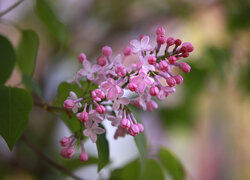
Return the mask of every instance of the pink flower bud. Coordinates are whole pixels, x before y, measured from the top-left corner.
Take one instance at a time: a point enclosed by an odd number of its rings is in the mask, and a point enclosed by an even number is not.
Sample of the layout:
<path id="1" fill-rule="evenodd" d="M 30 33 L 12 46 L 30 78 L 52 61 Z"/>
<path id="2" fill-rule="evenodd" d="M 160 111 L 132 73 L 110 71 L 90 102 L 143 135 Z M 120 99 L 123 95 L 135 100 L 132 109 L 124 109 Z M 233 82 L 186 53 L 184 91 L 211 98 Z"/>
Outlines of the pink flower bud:
<path id="1" fill-rule="evenodd" d="M 168 77 L 166 80 L 167 84 L 171 87 L 175 86 L 176 82 L 174 78 L 172 77 Z"/>
<path id="2" fill-rule="evenodd" d="M 67 109 L 72 109 L 73 108 L 75 104 L 73 100 L 71 99 L 66 99 L 64 102 L 64 108 Z"/>
<path id="3" fill-rule="evenodd" d="M 159 91 L 158 87 L 154 86 L 153 86 L 151 87 L 150 87 L 149 91 L 151 96 L 155 96 L 158 95 Z"/>
<path id="4" fill-rule="evenodd" d="M 84 122 L 88 121 L 88 113 L 84 111 L 82 112 L 77 114 L 77 118 L 82 122 L 84 123 Z"/>
<path id="5" fill-rule="evenodd" d="M 117 66 L 115 70 L 116 74 L 120 77 L 124 77 L 125 76 L 127 72 L 125 67 L 123 66 Z"/>
<path id="6" fill-rule="evenodd" d="M 167 46 L 171 46 L 175 44 L 175 39 L 173 37 L 169 37 L 167 40 Z"/>
<path id="7" fill-rule="evenodd" d="M 182 76 L 178 74 L 179 75 L 177 75 L 173 77 L 175 80 L 177 85 L 178 84 L 182 84 L 183 82 L 183 77 Z"/>
<path id="8" fill-rule="evenodd" d="M 184 52 L 183 54 L 182 52 L 182 57 L 186 58 L 189 57 L 189 52 Z"/>
<path id="9" fill-rule="evenodd" d="M 105 93 L 100 89 L 95 89 L 95 90 L 91 92 L 92 98 L 96 101 L 101 101 L 101 99 L 105 98 Z"/>
<path id="10" fill-rule="evenodd" d="M 137 84 L 133 83 L 129 83 L 128 86 L 129 90 L 132 91 L 136 91 L 138 88 Z"/>
<path id="11" fill-rule="evenodd" d="M 107 62 L 106 61 L 105 57 L 104 56 L 100 56 L 97 61 L 97 64 L 103 67 L 104 66 L 105 66 Z"/>
<path id="12" fill-rule="evenodd" d="M 155 56 L 149 56 L 148 61 L 149 64 L 154 65 L 156 63 L 157 59 Z"/>
<path id="13" fill-rule="evenodd" d="M 170 56 L 169 59 L 168 59 L 170 64 L 175 64 L 177 59 L 176 58 L 175 56 Z"/>
<path id="14" fill-rule="evenodd" d="M 126 118 L 123 118 L 120 123 L 120 126 L 124 129 L 129 129 L 131 125 L 130 120 Z"/>
<path id="15" fill-rule="evenodd" d="M 157 40 L 156 40 L 159 45 L 161 45 L 165 43 L 166 41 L 166 36 L 162 35 L 158 35 L 157 38 Z"/>
<path id="16" fill-rule="evenodd" d="M 191 43 L 187 42 L 186 42 L 184 43 L 183 43 L 181 48 L 181 52 L 185 53 L 186 52 L 192 52 L 194 49 L 193 45 Z"/>
<path id="17" fill-rule="evenodd" d="M 159 64 L 159 69 L 164 72 L 168 71 L 169 70 L 169 66 L 167 62 L 168 61 L 163 60 L 165 61 L 161 61 Z"/>
<path id="18" fill-rule="evenodd" d="M 84 162 L 87 161 L 88 161 L 88 154 L 87 153 L 83 151 L 83 153 L 82 151 L 79 157 L 79 160 Z"/>
<path id="19" fill-rule="evenodd" d="M 140 133 L 144 131 L 144 126 L 140 123 L 138 123 L 137 126 L 139 129 L 139 133 Z"/>
<path id="20" fill-rule="evenodd" d="M 191 68 L 187 63 L 183 62 L 181 62 L 179 66 L 179 70 L 180 68 L 183 72 L 188 73 L 190 72 Z"/>
<path id="21" fill-rule="evenodd" d="M 71 158 L 74 154 L 74 148 L 70 147 L 68 148 L 63 148 L 60 153 L 62 157 L 67 158 Z"/>
<path id="22" fill-rule="evenodd" d="M 86 60 L 86 55 L 84 53 L 80 53 L 80 55 L 78 57 L 79 62 L 82 63 L 83 63 L 84 60 Z"/>
<path id="23" fill-rule="evenodd" d="M 165 35 L 165 29 L 162 27 L 158 27 L 156 31 L 156 34 L 159 35 Z"/>
<path id="24" fill-rule="evenodd" d="M 63 137 L 60 141 L 61 146 L 64 147 L 69 146 L 71 141 L 69 137 Z"/>
<path id="25" fill-rule="evenodd" d="M 106 57 L 107 57 L 111 56 L 112 52 L 112 51 L 111 47 L 107 46 L 104 46 L 102 49 L 102 54 Z"/>
<path id="26" fill-rule="evenodd" d="M 135 135 L 139 134 L 140 131 L 139 127 L 135 124 L 133 124 L 129 129 L 129 134 L 133 136 L 137 136 Z"/>
<path id="27" fill-rule="evenodd" d="M 105 113 L 105 111 L 106 111 L 104 106 L 102 105 L 98 105 L 96 109 L 97 112 L 101 114 Z"/>
<path id="28" fill-rule="evenodd" d="M 128 46 L 124 48 L 123 52 L 124 56 L 128 56 L 132 54 L 132 48 L 129 46 Z"/>
<path id="29" fill-rule="evenodd" d="M 145 34 L 141 34 L 139 38 L 141 41 L 145 36 Z"/>
<path id="30" fill-rule="evenodd" d="M 179 46 L 183 43 L 182 42 L 180 39 L 176 39 L 175 41 L 175 45 L 178 46 Z"/>

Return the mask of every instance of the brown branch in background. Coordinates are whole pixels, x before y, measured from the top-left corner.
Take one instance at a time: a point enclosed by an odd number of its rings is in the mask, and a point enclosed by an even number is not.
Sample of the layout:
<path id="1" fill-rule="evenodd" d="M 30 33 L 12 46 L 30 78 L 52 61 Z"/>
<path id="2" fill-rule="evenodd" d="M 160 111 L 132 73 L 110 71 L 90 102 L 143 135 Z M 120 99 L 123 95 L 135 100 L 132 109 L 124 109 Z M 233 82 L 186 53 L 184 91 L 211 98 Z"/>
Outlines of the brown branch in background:
<path id="1" fill-rule="evenodd" d="M 51 110 L 60 111 L 68 111 L 62 107 L 51 106 L 51 105 L 46 104 L 38 102 L 34 102 L 34 105 L 40 107 L 45 110 L 48 111 L 53 111 Z"/>
<path id="2" fill-rule="evenodd" d="M 15 8 L 25 0 L 20 0 L 18 1 L 14 4 L 2 12 L 0 12 L 0 17 L 4 16 L 6 14 Z"/>
<path id="3" fill-rule="evenodd" d="M 42 152 L 36 147 L 23 135 L 21 138 L 21 140 L 37 154 L 41 159 L 45 161 L 49 164 L 65 174 L 66 174 L 74 179 L 79 180 L 83 180 L 83 179 L 75 175 L 70 171 L 66 168 L 55 162 Z"/>

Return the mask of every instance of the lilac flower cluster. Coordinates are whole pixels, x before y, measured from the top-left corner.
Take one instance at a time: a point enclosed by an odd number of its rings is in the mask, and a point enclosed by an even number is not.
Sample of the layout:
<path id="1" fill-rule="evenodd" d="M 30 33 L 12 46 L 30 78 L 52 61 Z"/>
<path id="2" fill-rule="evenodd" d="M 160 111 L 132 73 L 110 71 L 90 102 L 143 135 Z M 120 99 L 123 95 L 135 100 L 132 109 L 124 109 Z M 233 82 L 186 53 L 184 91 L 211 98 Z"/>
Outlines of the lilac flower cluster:
<path id="1" fill-rule="evenodd" d="M 154 99 L 163 100 L 171 93 L 175 92 L 175 85 L 183 84 L 183 77 L 179 74 L 174 75 L 171 71 L 176 67 L 186 73 L 190 72 L 191 68 L 186 62 L 179 62 L 183 58 L 187 58 L 194 49 L 191 43 L 187 42 L 183 43 L 180 39 L 176 39 L 172 37 L 166 37 L 165 28 L 159 27 L 156 31 L 156 46 L 152 47 L 149 43 L 150 39 L 149 36 L 141 35 L 139 40 L 133 40 L 130 42 L 131 46 L 127 46 L 123 51 L 123 55 L 112 56 L 112 49 L 108 46 L 102 47 L 102 56 L 99 57 L 96 64 L 91 64 L 84 53 L 80 54 L 78 60 L 84 66 L 77 73 L 72 82 L 76 83 L 81 87 L 80 79 L 85 79 L 93 84 L 97 84 L 98 88 L 90 92 L 89 98 L 78 97 L 72 90 L 64 103 L 64 108 L 71 110 L 75 113 L 77 117 L 84 125 L 85 129 L 82 134 L 89 137 L 94 144 L 97 140 L 97 134 L 101 134 L 106 131 L 97 124 L 104 122 L 105 119 L 111 121 L 112 126 L 117 127 L 114 138 L 128 134 L 135 136 L 144 131 L 143 125 L 137 122 L 133 114 L 128 107 L 129 103 L 150 112 L 159 107 Z M 61 155 L 66 158 L 71 158 L 74 153 L 74 148 L 76 141 L 76 137 L 70 136 L 62 139 L 60 144 L 64 147 L 61 152 Z M 128 67 L 123 64 L 130 55 L 136 57 L 137 62 Z M 83 142 L 81 143 L 82 151 L 79 159 L 82 161 L 87 161 L 89 156 L 85 153 Z M 133 92 L 133 96 L 126 96 L 124 92 Z"/>

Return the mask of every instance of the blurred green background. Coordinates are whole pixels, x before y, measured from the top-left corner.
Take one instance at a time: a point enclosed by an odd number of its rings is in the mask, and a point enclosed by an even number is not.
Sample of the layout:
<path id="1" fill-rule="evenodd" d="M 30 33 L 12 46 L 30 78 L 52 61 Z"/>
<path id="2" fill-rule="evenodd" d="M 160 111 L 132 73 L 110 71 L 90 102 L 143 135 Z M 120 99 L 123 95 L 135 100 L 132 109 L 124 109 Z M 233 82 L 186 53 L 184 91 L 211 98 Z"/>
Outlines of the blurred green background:
<path id="1" fill-rule="evenodd" d="M 110 45 L 115 53 L 120 53 L 130 40 L 137 38 L 141 34 L 147 34 L 151 36 L 151 40 L 155 40 L 155 31 L 158 26 L 165 26 L 167 36 L 173 36 L 192 43 L 196 49 L 188 59 L 192 69 L 190 74 L 184 74 L 184 84 L 177 87 L 176 93 L 167 98 L 166 102 L 161 102 L 159 110 L 149 114 L 140 113 L 146 128 L 146 133 L 150 150 L 152 154 L 157 146 L 166 146 L 179 158 L 188 173 L 187 179 L 208 180 L 245 180 L 250 179 L 250 147 L 249 143 L 250 133 L 250 50 L 250 0 L 210 0 L 206 1 L 198 0 L 128 0 L 62 0 L 44 1 L 24 0 L 18 7 L 0 19 L 0 33 L 8 37 L 13 44 L 17 45 L 20 38 L 20 32 L 16 29 L 16 24 L 23 29 L 33 29 L 38 33 L 40 41 L 36 66 L 33 78 L 40 87 L 44 98 L 49 102 L 55 99 L 57 87 L 61 81 L 71 79 L 79 67 L 77 63 L 77 57 L 80 52 L 86 53 L 89 60 L 96 60 L 103 45 Z M 20 141 L 16 146 L 14 151 L 10 153 L 4 141 L 0 138 L 0 179 L 58 179 L 67 178 L 40 159 Z M 34 142 L 39 149 L 60 162 L 58 140 L 69 132 L 65 126 L 52 115 L 37 108 L 33 108 L 28 128 L 26 128 L 25 134 Z M 85 170 L 76 165 L 71 169 L 86 179 L 107 179 L 112 170 L 120 167 L 139 156 L 135 147 L 124 152 L 115 141 L 111 143 L 111 156 L 115 151 L 118 155 L 113 157 L 113 162 L 119 162 L 97 175 L 95 164 Z M 22 78 L 17 67 L 13 73 L 7 84 L 12 86 L 18 84 Z M 0 12 L 17 1 L 11 0 L 0 0 Z M 134 143 L 129 139 L 125 143 Z M 123 161 L 116 160 L 122 156 Z M 90 151 L 94 148 L 90 145 Z"/>

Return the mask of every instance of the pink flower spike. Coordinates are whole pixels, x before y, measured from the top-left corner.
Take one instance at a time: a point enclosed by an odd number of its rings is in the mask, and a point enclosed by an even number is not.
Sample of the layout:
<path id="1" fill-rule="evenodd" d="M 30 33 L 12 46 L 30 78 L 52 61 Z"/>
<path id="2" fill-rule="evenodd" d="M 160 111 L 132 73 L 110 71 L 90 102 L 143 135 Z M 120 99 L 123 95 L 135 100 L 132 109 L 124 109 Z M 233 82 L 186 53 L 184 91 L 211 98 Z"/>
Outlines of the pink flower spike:
<path id="1" fill-rule="evenodd" d="M 139 129 L 139 133 L 142 133 L 144 130 L 144 126 L 140 123 L 138 123 L 137 126 Z"/>
<path id="2" fill-rule="evenodd" d="M 115 70 L 116 74 L 120 77 L 124 77 L 127 73 L 127 71 L 125 67 L 121 65 L 119 66 L 117 66 Z"/>
<path id="3" fill-rule="evenodd" d="M 132 48 L 129 46 L 128 46 L 124 48 L 123 52 L 124 56 L 128 56 L 132 54 Z"/>
<path id="4" fill-rule="evenodd" d="M 62 149 L 60 155 L 61 153 L 61 156 L 65 158 L 70 158 L 68 159 L 72 158 L 72 157 L 74 154 L 74 148 L 72 147 L 67 147 L 69 148 L 64 148 Z"/>
<path id="5" fill-rule="evenodd" d="M 175 44 L 175 39 L 173 37 L 169 37 L 167 40 L 167 46 L 171 46 Z"/>
<path id="6" fill-rule="evenodd" d="M 176 82 L 174 78 L 172 77 L 168 77 L 166 80 L 167 84 L 171 87 L 175 86 Z"/>
<path id="7" fill-rule="evenodd" d="M 86 60 L 86 55 L 84 53 L 80 53 L 80 55 L 78 57 L 79 62 L 82 63 L 83 63 L 84 60 Z"/>
<path id="8" fill-rule="evenodd" d="M 175 64 L 177 60 L 175 56 L 170 56 L 169 59 L 168 59 L 170 64 Z"/>
<path id="9" fill-rule="evenodd" d="M 114 99 L 116 95 L 122 95 L 123 93 L 123 89 L 117 85 L 116 81 L 114 79 L 110 78 L 106 81 L 101 83 L 100 88 L 104 90 L 105 91 L 107 91 L 107 96 L 106 96 L 108 100 L 110 100 Z"/>
<path id="10" fill-rule="evenodd" d="M 174 80 L 175 78 L 176 84 L 182 84 L 183 82 L 183 77 L 182 76 L 178 74 L 179 75 L 173 76 Z"/>
<path id="11" fill-rule="evenodd" d="M 132 52 L 135 54 L 139 52 L 146 51 L 150 51 L 152 48 L 150 44 L 149 46 L 149 40 L 150 40 L 149 36 L 144 36 L 140 41 L 136 40 L 133 40 L 129 43 L 133 46 L 132 48 Z"/>
<path id="12" fill-rule="evenodd" d="M 155 64 L 157 60 L 155 56 L 149 56 L 148 61 L 148 62 L 150 65 L 154 65 Z"/>
<path id="13" fill-rule="evenodd" d="M 169 70 L 169 66 L 166 60 L 162 61 L 159 63 L 159 69 L 164 72 L 165 72 Z"/>
<path id="14" fill-rule="evenodd" d="M 166 36 L 164 35 L 158 35 L 157 38 L 157 40 L 156 40 L 159 45 L 165 44 L 167 39 L 166 40 Z"/>
<path id="15" fill-rule="evenodd" d="M 63 137 L 60 141 L 60 145 L 63 147 L 69 146 L 71 141 L 71 138 L 67 137 Z"/>
<path id="16" fill-rule="evenodd" d="M 124 129 L 129 129 L 131 125 L 131 123 L 129 119 L 125 118 L 123 118 L 120 123 L 120 126 Z"/>
<path id="17" fill-rule="evenodd" d="M 79 155 L 79 160 L 84 162 L 88 161 L 88 154 L 85 152 L 81 152 L 80 157 Z"/>
<path id="18" fill-rule="evenodd" d="M 102 54 L 106 57 L 107 57 L 111 56 L 112 52 L 112 50 L 110 46 L 104 46 L 102 49 Z"/>
<path id="19" fill-rule="evenodd" d="M 97 138 L 97 134 L 102 134 L 106 131 L 105 130 L 97 126 L 99 125 L 96 123 L 94 123 L 91 128 L 88 128 L 83 131 L 83 133 L 85 136 L 89 136 L 92 142 L 95 143 L 96 143 Z"/>
<path id="20" fill-rule="evenodd" d="M 188 73 L 190 72 L 191 68 L 187 63 L 183 62 L 182 61 L 179 65 L 179 70 L 180 68 L 183 72 Z"/>
<path id="21" fill-rule="evenodd" d="M 137 91 L 138 87 L 136 83 L 129 83 L 128 86 L 129 90 L 132 91 Z"/>
<path id="22" fill-rule="evenodd" d="M 165 29 L 162 27 L 158 27 L 156 31 L 156 34 L 159 35 L 165 35 Z"/>
<path id="23" fill-rule="evenodd" d="M 97 112 L 101 114 L 104 114 L 106 110 L 104 106 L 102 105 L 98 105 L 96 109 Z"/>
<path id="24" fill-rule="evenodd" d="M 179 39 L 176 39 L 175 42 L 175 44 L 177 47 L 181 45 L 182 43 L 183 42 Z"/>
<path id="25" fill-rule="evenodd" d="M 135 136 L 138 134 L 139 134 L 140 130 L 138 126 L 135 124 L 131 125 L 131 127 L 129 129 L 129 131 L 130 135 Z"/>
<path id="26" fill-rule="evenodd" d="M 104 56 L 100 56 L 97 61 L 97 64 L 103 67 L 104 66 L 107 64 L 106 60 Z"/>
<path id="27" fill-rule="evenodd" d="M 151 96 L 157 96 L 159 92 L 159 91 L 158 87 L 154 86 L 153 86 L 151 87 L 150 87 L 149 91 Z"/>
<path id="28" fill-rule="evenodd" d="M 64 108 L 67 109 L 72 109 L 73 108 L 75 104 L 73 100 L 71 99 L 66 99 L 64 102 Z"/>

